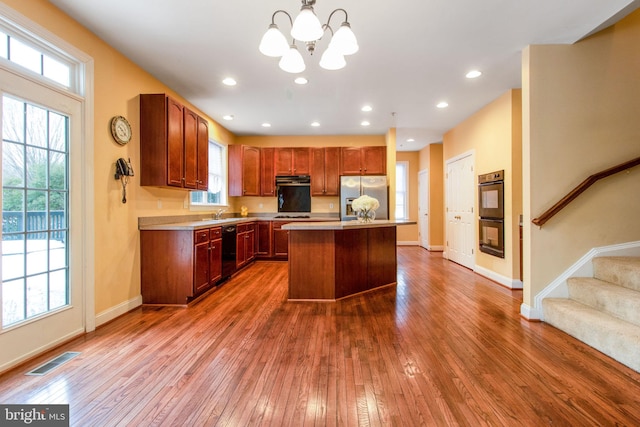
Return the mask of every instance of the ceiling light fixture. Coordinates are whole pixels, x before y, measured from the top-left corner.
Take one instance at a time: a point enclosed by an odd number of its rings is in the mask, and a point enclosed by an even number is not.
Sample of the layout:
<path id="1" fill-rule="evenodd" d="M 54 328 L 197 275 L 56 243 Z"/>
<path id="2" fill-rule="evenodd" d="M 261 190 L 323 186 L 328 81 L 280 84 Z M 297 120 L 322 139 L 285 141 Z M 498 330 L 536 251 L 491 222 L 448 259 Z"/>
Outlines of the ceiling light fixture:
<path id="1" fill-rule="evenodd" d="M 232 115 L 225 115 L 224 114 L 223 119 L 229 121 L 234 119 L 234 116 Z"/>
<path id="2" fill-rule="evenodd" d="M 436 107 L 442 109 L 446 108 L 450 105 L 445 101 L 444 101 L 437 103 Z"/>
<path id="3" fill-rule="evenodd" d="M 482 74 L 482 72 L 478 70 L 471 70 L 466 74 L 466 78 L 471 79 L 473 79 L 481 76 Z"/>
<path id="4" fill-rule="evenodd" d="M 296 84 L 303 85 L 308 83 L 308 79 L 307 79 L 303 77 L 297 77 L 294 81 Z"/>
<path id="5" fill-rule="evenodd" d="M 369 105 L 364 105 L 361 109 L 361 111 L 365 112 L 369 112 L 372 111 L 372 107 Z"/>
<path id="6" fill-rule="evenodd" d="M 325 25 L 320 22 L 313 9 L 316 0 L 301 0 L 302 6 L 299 15 L 293 20 L 290 14 L 283 10 L 278 10 L 273 13 L 271 23 L 262 38 L 259 47 L 260 52 L 267 56 L 274 57 L 280 57 L 279 67 L 286 72 L 297 73 L 304 71 L 306 67 L 303 58 L 296 45 L 296 41 L 304 42 L 309 53 L 313 55 L 317 43 L 328 29 L 332 36 L 327 48 L 324 52 L 319 63 L 321 67 L 330 70 L 342 69 L 346 64 L 344 56 L 356 53 L 359 48 L 356 38 L 349 24 L 347 12 L 343 9 L 339 8 L 332 11 Z M 279 13 L 283 13 L 288 17 L 291 24 L 291 35 L 293 39 L 290 45 L 275 23 L 275 16 Z M 345 19 L 335 33 L 329 24 L 333 15 L 339 11 L 345 13 Z"/>
<path id="7" fill-rule="evenodd" d="M 370 124 L 370 122 L 366 121 L 362 121 L 361 124 L 361 126 L 369 126 Z"/>
<path id="8" fill-rule="evenodd" d="M 228 78 L 223 79 L 222 83 L 228 86 L 234 86 L 237 84 L 236 80 L 231 77 L 226 77 Z"/>
<path id="9" fill-rule="evenodd" d="M 320 125 L 320 123 L 316 121 L 315 121 L 311 123 L 311 126 L 314 127 L 319 127 Z"/>

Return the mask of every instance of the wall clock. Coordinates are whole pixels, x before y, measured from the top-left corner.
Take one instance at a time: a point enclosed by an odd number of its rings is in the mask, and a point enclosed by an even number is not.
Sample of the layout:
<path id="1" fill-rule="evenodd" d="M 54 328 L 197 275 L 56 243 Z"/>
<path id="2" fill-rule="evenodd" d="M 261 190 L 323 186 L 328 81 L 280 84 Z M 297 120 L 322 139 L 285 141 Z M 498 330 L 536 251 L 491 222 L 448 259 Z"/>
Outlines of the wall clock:
<path id="1" fill-rule="evenodd" d="M 111 120 L 111 132 L 112 136 L 117 143 L 121 145 L 125 145 L 131 140 L 132 134 L 131 126 L 125 117 L 121 116 L 114 116 Z"/>

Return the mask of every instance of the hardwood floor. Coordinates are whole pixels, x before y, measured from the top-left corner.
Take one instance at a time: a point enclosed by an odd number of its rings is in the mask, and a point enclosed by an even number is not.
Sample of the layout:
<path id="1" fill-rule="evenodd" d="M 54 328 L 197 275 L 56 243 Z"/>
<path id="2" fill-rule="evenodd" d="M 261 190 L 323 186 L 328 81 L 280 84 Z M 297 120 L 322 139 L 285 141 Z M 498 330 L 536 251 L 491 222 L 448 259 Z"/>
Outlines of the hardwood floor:
<path id="1" fill-rule="evenodd" d="M 70 403 L 71 426 L 123 426 L 372 425 L 573 426 L 640 425 L 640 375 L 545 323 L 530 323 L 520 318 L 521 291 L 510 291 L 434 253 L 415 247 L 398 247 L 398 285 L 333 303 L 287 303 L 287 264 L 283 262 L 260 262 L 242 271 L 216 291 L 190 308 L 141 307 L 85 336 L 0 377 L 0 403 Z M 78 351 L 82 354 L 41 378 L 23 374 L 64 351 Z"/>

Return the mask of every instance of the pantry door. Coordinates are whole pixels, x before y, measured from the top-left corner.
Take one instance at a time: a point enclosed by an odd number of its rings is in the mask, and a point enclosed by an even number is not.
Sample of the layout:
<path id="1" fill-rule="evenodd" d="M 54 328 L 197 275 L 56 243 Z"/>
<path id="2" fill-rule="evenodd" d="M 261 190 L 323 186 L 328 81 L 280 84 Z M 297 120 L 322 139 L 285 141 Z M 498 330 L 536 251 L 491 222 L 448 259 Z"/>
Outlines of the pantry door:
<path id="1" fill-rule="evenodd" d="M 0 370 L 85 332 L 84 302 L 82 274 L 83 225 L 81 163 L 82 144 L 81 135 L 82 103 L 75 98 L 13 72 L 1 68 L 0 73 L 2 149 L 2 205 L 3 219 L 1 257 L 2 293 L 2 315 L 0 319 L 0 345 L 3 350 L 0 359 Z"/>
<path id="2" fill-rule="evenodd" d="M 467 153 L 446 161 L 446 174 L 445 179 L 446 193 L 446 254 L 448 259 L 471 269 L 475 267 L 475 256 L 476 232 L 474 214 L 475 177 L 474 172 L 474 153 Z"/>

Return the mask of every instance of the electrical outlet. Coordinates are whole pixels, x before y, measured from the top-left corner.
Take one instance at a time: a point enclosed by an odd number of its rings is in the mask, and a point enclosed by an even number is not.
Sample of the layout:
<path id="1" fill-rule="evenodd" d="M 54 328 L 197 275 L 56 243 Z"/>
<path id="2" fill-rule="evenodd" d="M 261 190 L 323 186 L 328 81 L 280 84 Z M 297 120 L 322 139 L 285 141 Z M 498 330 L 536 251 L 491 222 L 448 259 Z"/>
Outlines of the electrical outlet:
<path id="1" fill-rule="evenodd" d="M 261 202 L 259 205 L 259 208 L 263 208 L 263 204 Z"/>
<path id="2" fill-rule="evenodd" d="M 157 203 L 158 209 L 162 209 L 162 202 L 159 198 L 157 201 Z"/>
<path id="3" fill-rule="evenodd" d="M 329 206 L 330 209 L 333 209 L 334 208 L 334 204 L 332 203 L 330 203 Z"/>

